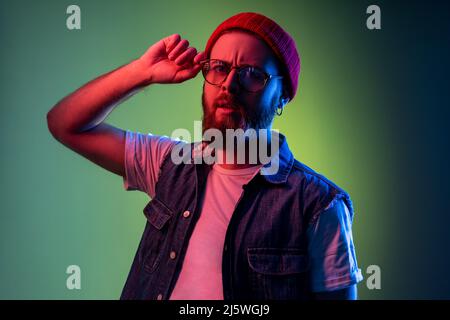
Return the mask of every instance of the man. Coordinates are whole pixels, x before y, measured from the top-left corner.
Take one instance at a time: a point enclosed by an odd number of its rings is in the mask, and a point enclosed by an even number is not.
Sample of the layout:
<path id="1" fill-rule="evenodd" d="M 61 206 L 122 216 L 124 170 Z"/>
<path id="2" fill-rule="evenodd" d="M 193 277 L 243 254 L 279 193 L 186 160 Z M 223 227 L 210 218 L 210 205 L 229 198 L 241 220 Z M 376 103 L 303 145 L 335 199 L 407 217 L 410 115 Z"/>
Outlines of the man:
<path id="1" fill-rule="evenodd" d="M 270 155 L 269 162 L 251 161 L 250 140 L 246 139 L 243 147 L 230 150 L 227 142 L 213 150 L 216 161 L 212 164 L 173 160 L 180 150 L 185 160 L 205 152 L 212 143 L 190 144 L 161 136 L 124 131 L 107 124 L 103 121 L 120 101 L 146 86 L 158 83 L 179 83 L 195 77 L 201 70 L 205 79 L 203 90 L 203 133 L 214 130 L 224 133 L 229 129 L 262 130 L 256 137 L 258 142 L 265 141 L 271 146 L 275 144 L 271 127 L 273 119 L 296 94 L 300 63 L 295 43 L 288 33 L 272 20 L 257 13 L 239 13 L 220 24 L 209 39 L 204 52 L 199 52 L 177 34 L 167 37 L 152 45 L 142 57 L 87 84 L 59 102 L 47 115 L 49 129 L 57 140 L 102 167 L 123 177 L 125 189 L 145 191 L 152 199 L 144 209 L 147 224 L 121 297 L 127 299 L 356 299 L 356 283 L 363 278 L 357 265 L 351 231 L 353 210 L 349 195 L 335 184 L 293 158 L 284 136 L 280 134 L 278 148 Z M 236 161 L 238 152 L 244 152 L 244 161 Z M 276 170 L 268 170 L 275 164 Z"/>

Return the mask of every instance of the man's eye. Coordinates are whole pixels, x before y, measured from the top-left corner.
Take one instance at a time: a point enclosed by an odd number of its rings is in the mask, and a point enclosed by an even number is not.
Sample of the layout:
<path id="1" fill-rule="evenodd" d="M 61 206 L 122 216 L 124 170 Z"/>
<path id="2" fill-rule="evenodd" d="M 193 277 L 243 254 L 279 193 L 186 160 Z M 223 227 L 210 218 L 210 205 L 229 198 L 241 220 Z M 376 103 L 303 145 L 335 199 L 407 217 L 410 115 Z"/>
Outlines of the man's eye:
<path id="1" fill-rule="evenodd" d="M 212 69 L 213 71 L 223 73 L 221 72 L 226 72 L 226 70 L 225 66 L 221 65 L 216 65 L 212 67 Z"/>
<path id="2" fill-rule="evenodd" d="M 244 74 L 248 77 L 256 80 L 260 80 L 264 79 L 264 73 L 257 69 L 252 67 L 247 67 Z"/>

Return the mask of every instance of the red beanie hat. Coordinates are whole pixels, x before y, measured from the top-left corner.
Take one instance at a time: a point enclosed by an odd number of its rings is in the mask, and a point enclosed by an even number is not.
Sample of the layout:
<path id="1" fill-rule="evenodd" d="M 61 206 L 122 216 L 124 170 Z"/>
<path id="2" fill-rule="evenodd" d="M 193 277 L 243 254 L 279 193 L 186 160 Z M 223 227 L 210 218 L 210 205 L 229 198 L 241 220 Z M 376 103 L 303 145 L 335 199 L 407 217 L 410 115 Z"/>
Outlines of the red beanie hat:
<path id="1" fill-rule="evenodd" d="M 214 44 L 223 33 L 231 29 L 239 29 L 251 32 L 255 34 L 265 41 L 274 52 L 282 64 L 285 68 L 284 73 L 287 75 L 289 88 L 288 89 L 290 101 L 294 98 L 297 90 L 299 73 L 300 73 L 300 58 L 293 38 L 275 22 L 267 17 L 258 13 L 244 12 L 233 16 L 224 21 L 217 27 L 208 40 L 205 50 L 207 56 L 209 57 Z"/>

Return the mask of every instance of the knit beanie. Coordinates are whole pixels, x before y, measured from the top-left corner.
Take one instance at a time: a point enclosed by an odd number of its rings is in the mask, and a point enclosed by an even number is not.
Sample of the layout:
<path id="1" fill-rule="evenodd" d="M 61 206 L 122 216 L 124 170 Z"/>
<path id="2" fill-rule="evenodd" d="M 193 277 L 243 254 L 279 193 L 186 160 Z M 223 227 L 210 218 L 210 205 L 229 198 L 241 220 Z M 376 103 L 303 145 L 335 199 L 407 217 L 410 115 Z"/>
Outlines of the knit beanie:
<path id="1" fill-rule="evenodd" d="M 300 70 L 300 59 L 295 42 L 292 37 L 275 22 L 269 18 L 261 14 L 249 12 L 244 12 L 233 16 L 225 20 L 217 27 L 208 40 L 205 50 L 207 57 L 210 57 L 211 50 L 214 44 L 224 32 L 234 29 L 239 29 L 256 34 L 271 48 L 280 61 L 284 68 L 283 72 L 288 80 L 288 91 L 290 100 L 293 99 L 297 91 L 298 81 Z"/>

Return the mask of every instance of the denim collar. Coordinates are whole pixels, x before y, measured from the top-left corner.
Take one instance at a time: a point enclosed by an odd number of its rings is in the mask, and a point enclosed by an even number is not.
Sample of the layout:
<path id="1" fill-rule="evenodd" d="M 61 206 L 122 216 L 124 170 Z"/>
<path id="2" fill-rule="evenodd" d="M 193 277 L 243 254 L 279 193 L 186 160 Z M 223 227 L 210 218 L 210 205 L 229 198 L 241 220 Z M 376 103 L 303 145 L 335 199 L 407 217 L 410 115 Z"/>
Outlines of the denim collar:
<path id="1" fill-rule="evenodd" d="M 293 166 L 294 162 L 294 157 L 288 146 L 286 137 L 282 133 L 276 132 L 279 137 L 279 149 L 271 159 L 271 160 L 260 169 L 260 174 L 269 182 L 274 184 L 278 184 L 285 183 Z M 278 170 L 274 173 L 270 166 L 278 166 Z"/>

